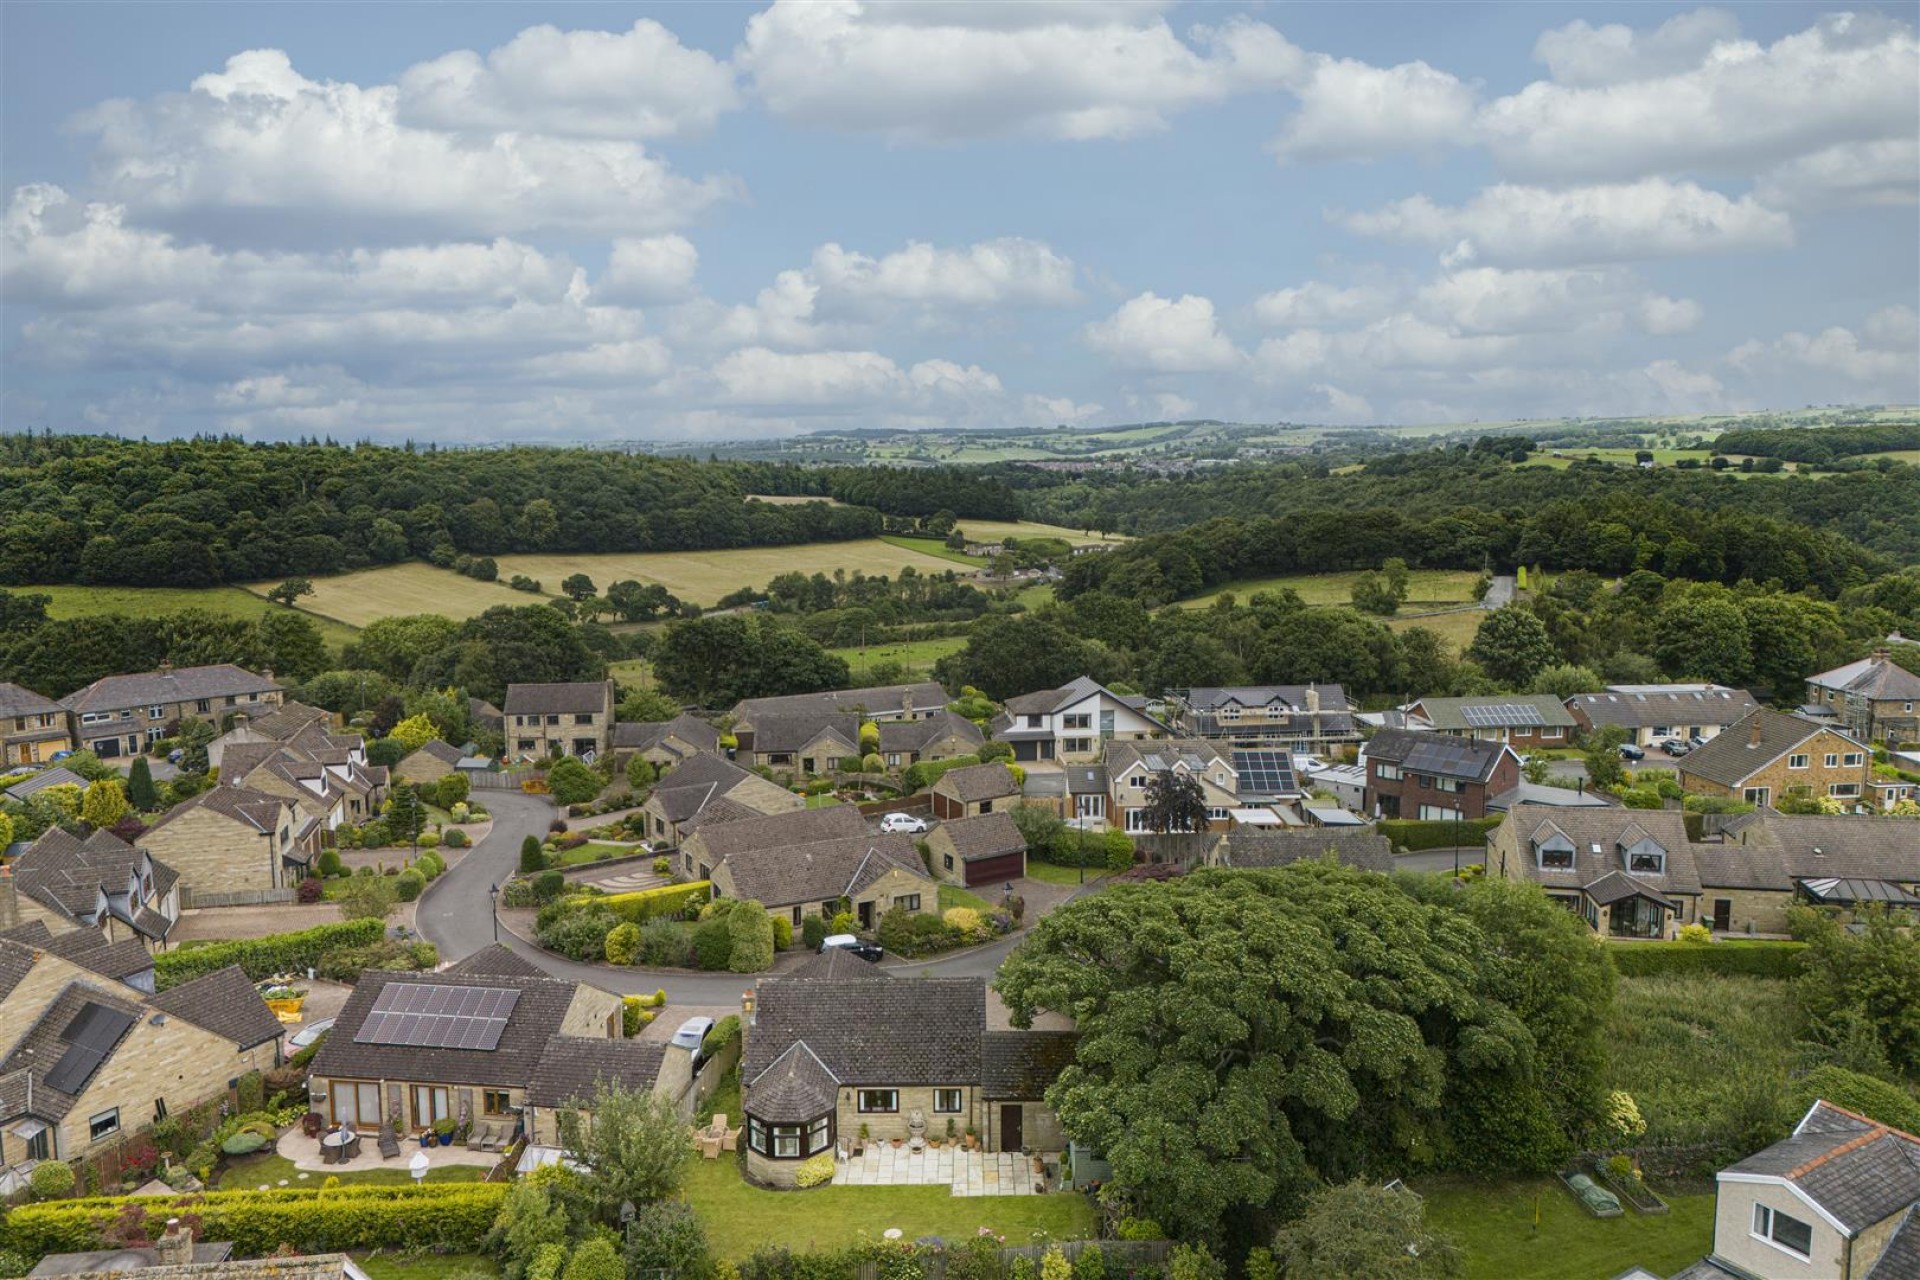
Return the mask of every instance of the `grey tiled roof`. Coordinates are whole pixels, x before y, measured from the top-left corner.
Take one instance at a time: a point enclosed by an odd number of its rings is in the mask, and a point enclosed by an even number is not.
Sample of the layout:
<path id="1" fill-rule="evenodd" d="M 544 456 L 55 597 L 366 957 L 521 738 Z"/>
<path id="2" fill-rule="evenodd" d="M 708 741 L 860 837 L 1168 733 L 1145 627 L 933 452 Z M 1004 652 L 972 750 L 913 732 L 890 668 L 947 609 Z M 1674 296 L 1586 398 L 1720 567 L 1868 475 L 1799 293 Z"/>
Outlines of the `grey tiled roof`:
<path id="1" fill-rule="evenodd" d="M 1217 712 L 1221 707 L 1232 705 L 1243 707 L 1268 707 L 1276 701 L 1304 711 L 1306 706 L 1308 685 L 1276 685 L 1216 687 L 1197 687 L 1188 690 L 1185 700 L 1187 705 L 1197 711 Z M 1348 710 L 1349 704 L 1342 685 L 1330 683 L 1313 685 L 1322 712 Z"/>
<path id="2" fill-rule="evenodd" d="M 1683 727 L 1696 725 L 1723 726 L 1735 722 L 1758 706 L 1747 690 L 1722 687 L 1677 686 L 1666 690 L 1652 689 L 1616 690 L 1575 695 L 1567 701 L 1569 710 L 1577 710 L 1593 725 L 1617 724 L 1634 728 L 1661 726 Z"/>
<path id="3" fill-rule="evenodd" d="M 1753 843 L 1739 846 L 1743 851 L 1767 843 L 1778 848 L 1784 871 L 1791 878 L 1841 877 L 1920 882 L 1920 824 L 1911 820 L 1873 816 L 1793 815 L 1766 813 L 1756 829 L 1747 828 L 1745 838 Z"/>
<path id="4" fill-rule="evenodd" d="M 527 1102 L 533 1106 L 555 1108 L 593 1100 L 597 1082 L 629 1091 L 650 1092 L 657 1083 L 665 1049 L 661 1042 L 572 1036 L 556 1036 L 548 1042 L 527 1089 Z"/>
<path id="5" fill-rule="evenodd" d="M 751 749 L 755 754 L 795 752 L 823 739 L 831 745 L 837 745 L 845 755 L 858 755 L 859 723 L 857 716 L 827 712 L 811 713 L 798 712 L 773 714 L 764 713 L 755 718 L 751 726 Z"/>
<path id="6" fill-rule="evenodd" d="M 1737 785 L 1818 733 L 1838 729 L 1760 707 L 1727 728 L 1707 743 L 1679 760 L 1675 768 L 1683 775 L 1692 775 L 1727 786 Z M 1760 731 L 1758 744 L 1754 742 L 1752 730 L 1757 723 Z"/>
<path id="7" fill-rule="evenodd" d="M 612 729 L 614 746 L 621 749 L 645 750 L 658 745 L 670 737 L 688 743 L 697 751 L 712 752 L 718 749 L 718 730 L 709 723 L 689 714 L 683 714 L 670 720 L 657 722 L 617 722 Z"/>
<path id="8" fill-rule="evenodd" d="M 431 974 L 376 972 L 362 974 L 312 1064 L 312 1074 L 323 1077 L 374 1079 L 525 1088 L 532 1080 L 548 1041 L 558 1034 L 577 988 L 575 983 L 495 974 L 456 974 L 443 971 Z M 391 983 L 424 985 L 511 988 L 520 992 L 497 1047 L 492 1050 L 419 1047 L 355 1042 L 356 1036 L 381 992 Z"/>
<path id="9" fill-rule="evenodd" d="M 1087 794 L 1106 794 L 1110 785 L 1108 771 L 1104 765 L 1089 765 L 1073 764 L 1065 767 L 1067 793 L 1076 795 Z M 1029 772 L 1029 780 L 1035 775 Z"/>
<path id="10" fill-rule="evenodd" d="M 723 864 L 732 878 L 735 897 L 756 900 L 769 907 L 821 902 L 858 893 L 891 870 L 903 870 L 924 879 L 928 876 L 910 839 L 903 835 L 866 835 L 802 844 L 748 849 L 725 856 Z"/>
<path id="11" fill-rule="evenodd" d="M 1235 869 L 1284 867 L 1298 861 L 1320 859 L 1330 851 L 1342 865 L 1391 874 L 1395 867 L 1389 838 L 1369 829 L 1322 828 L 1298 830 L 1283 830 L 1229 834 L 1223 837 L 1221 849 L 1222 864 Z"/>
<path id="12" fill-rule="evenodd" d="M 174 808 L 152 825 L 156 829 L 165 826 L 198 808 L 203 808 L 244 824 L 255 832 L 263 834 L 275 831 L 295 803 L 284 797 L 241 786 L 222 783 Z"/>
<path id="13" fill-rule="evenodd" d="M 53 700 L 15 683 L 0 681 L 0 718 L 28 715 L 41 715 L 60 712 L 64 709 Z"/>
<path id="14" fill-rule="evenodd" d="M 509 715 L 605 713 L 611 704 L 611 688 L 609 682 L 547 683 L 509 684 L 503 713 Z"/>
<path id="15" fill-rule="evenodd" d="M 1418 699 L 1418 705 L 1436 729 L 1442 731 L 1468 731 L 1478 728 L 1508 728 L 1529 729 L 1540 727 L 1572 728 L 1576 722 L 1560 699 L 1552 694 L 1532 695 L 1513 694 L 1466 697 L 1432 697 Z M 1539 716 L 1538 725 L 1474 725 L 1468 715 L 1468 708 L 1491 708 L 1512 705 L 1526 706 Z"/>
<path id="16" fill-rule="evenodd" d="M 768 815 L 761 811 L 725 796 L 720 796 L 709 801 L 692 818 L 685 820 L 684 828 L 688 833 L 723 823 L 760 818 Z"/>
<path id="17" fill-rule="evenodd" d="M 34 962 L 33 949 L 40 943 L 32 937 L 28 926 L 21 926 L 0 937 L 0 1000 L 4 1000 L 31 971 Z M 46 932 L 43 923 L 40 927 L 41 934 Z M 28 936 L 20 937 L 25 932 Z"/>
<path id="18" fill-rule="evenodd" d="M 936 780 L 933 789 L 967 804 L 1020 794 L 1020 789 L 1006 763 L 998 761 L 988 763 L 966 766 L 950 770 Z"/>
<path id="19" fill-rule="evenodd" d="M 840 1082 L 804 1041 L 796 1041 L 749 1083 L 746 1106 L 749 1114 L 770 1123 L 803 1123 L 816 1118 L 833 1108 Z"/>
<path id="20" fill-rule="evenodd" d="M 75 785 L 83 790 L 88 785 L 87 779 L 64 766 L 55 766 L 7 788 L 5 794 L 19 800 L 24 800 L 36 792 L 50 786 L 63 785 Z"/>
<path id="21" fill-rule="evenodd" d="M 994 1100 L 1040 1100 L 1065 1067 L 1073 1063 L 1079 1033 L 1072 1031 L 1011 1030 L 982 1032 L 981 1041 L 981 1090 L 984 1098 Z"/>
<path id="22" fill-rule="evenodd" d="M 137 940 L 127 939 L 112 943 L 106 942 L 103 934 L 91 928 L 83 927 L 47 937 L 43 945 L 45 950 L 100 975 L 122 981 L 154 969 L 154 960 L 147 948 Z"/>
<path id="23" fill-rule="evenodd" d="M 1736 1163 L 1723 1172 L 1772 1175 L 1792 1183 L 1853 1234 L 1881 1222 L 1920 1200 L 1920 1139 L 1823 1102 L 1818 1101 L 1790 1136 Z"/>
<path id="24" fill-rule="evenodd" d="M 1523 804 L 1511 811 L 1506 821 L 1513 824 L 1514 846 L 1520 874 L 1552 890 L 1584 889 L 1615 872 L 1623 872 L 1621 848 L 1648 836 L 1666 852 L 1664 875 L 1637 874 L 1630 879 L 1659 895 L 1697 895 L 1702 890 L 1695 859 L 1700 847 L 1687 840 L 1683 813 L 1671 810 L 1565 809 Z M 1542 869 L 1535 865 L 1534 841 L 1545 843 L 1557 832 L 1573 845 L 1574 863 L 1569 869 Z"/>
<path id="25" fill-rule="evenodd" d="M 659 779 L 652 798 L 668 821 L 679 823 L 691 818 L 712 800 L 725 794 L 754 774 L 715 754 L 697 753 L 676 765 Z"/>
<path id="26" fill-rule="evenodd" d="M 1089 677 L 1082 676 L 1056 689 L 1036 691 L 1009 698 L 1004 705 L 1007 712 L 1014 715 L 1047 714 L 1103 691 L 1103 686 Z"/>
<path id="27" fill-rule="evenodd" d="M 444 972 L 469 975 L 503 975 L 534 978 L 550 976 L 536 964 L 501 944 L 495 943 L 486 946 L 449 966 Z"/>
<path id="28" fill-rule="evenodd" d="M 699 834 L 706 851 L 716 859 L 752 850 L 789 847 L 829 840 L 858 838 L 866 835 L 866 821 L 854 806 L 843 804 L 740 820 L 703 828 Z"/>
<path id="29" fill-rule="evenodd" d="M 12 870 L 18 890 L 74 921 L 90 917 L 102 891 L 111 898 L 125 893 L 144 853 L 102 829 L 93 832 L 83 841 L 56 827 L 44 833 L 14 862 Z M 154 891 L 162 897 L 178 880 L 176 871 L 153 859 Z M 136 908 L 132 917 L 109 903 L 118 917 L 140 928 L 143 924 Z M 165 936 L 166 927 L 149 936 Z"/>
<path id="30" fill-rule="evenodd" d="M 1854 694 L 1871 701 L 1892 700 L 1920 700 L 1920 676 L 1908 671 L 1889 660 L 1871 657 L 1809 677 L 1809 683 L 1825 688 Z"/>
<path id="31" fill-rule="evenodd" d="M 424 756 L 440 762 L 451 770 L 463 756 L 459 749 L 437 738 L 429 740 L 407 758 L 410 759 L 414 756 Z"/>
<path id="32" fill-rule="evenodd" d="M 1913 1280 L 1920 1275 L 1920 1201 L 1909 1207 L 1878 1260 L 1866 1275 L 1865 1280 Z"/>
<path id="33" fill-rule="evenodd" d="M 748 1030 L 741 1078 L 751 1088 L 773 1062 L 802 1040 L 841 1085 L 885 1087 L 968 1084 L 980 1079 L 980 1046 L 985 1014 L 985 980 L 976 978 L 930 978 L 891 982 L 764 979 L 758 984 L 753 1027 Z"/>
<path id="34" fill-rule="evenodd" d="M 4 1062 L 0 1062 L 0 1078 L 20 1076 L 21 1096 L 14 1099 L 11 1089 L 0 1091 L 0 1124 L 24 1112 L 45 1120 L 56 1120 L 66 1115 L 78 1098 L 46 1083 L 47 1076 L 61 1061 L 70 1043 L 64 1037 L 85 1005 L 94 1004 L 125 1014 L 133 1019 L 85 1078 L 90 1081 L 125 1043 L 125 1035 L 142 1015 L 142 1007 L 126 988 L 116 986 L 117 995 L 101 986 L 76 981 L 69 984 L 43 1007 L 40 1015 L 13 1045 Z M 31 1079 L 31 1105 L 27 1105 L 24 1086 Z"/>
<path id="35" fill-rule="evenodd" d="M 1026 852 L 1027 844 L 1011 814 L 1005 811 L 996 811 L 984 815 L 952 819 L 944 822 L 937 828 L 952 844 L 955 854 L 965 861 L 998 856 L 1013 852 Z"/>
<path id="36" fill-rule="evenodd" d="M 901 713 L 906 698 L 910 697 L 916 714 L 944 706 L 949 700 L 944 688 L 936 682 L 924 681 L 915 683 L 742 700 L 734 709 L 734 719 L 756 725 L 762 716 L 795 714 L 814 715 L 836 712 L 851 713 L 856 706 L 864 708 L 869 717 Z"/>
<path id="37" fill-rule="evenodd" d="M 951 711 L 943 710 L 932 716 L 922 719 L 879 722 L 881 749 L 882 753 L 923 751 L 931 744 L 955 736 L 971 745 L 977 745 L 984 741 L 981 731 L 973 722 Z"/>
<path id="38" fill-rule="evenodd" d="M 103 677 L 59 701 L 76 715 L 88 712 L 141 708 L 153 705 L 278 691 L 283 687 L 269 677 L 229 664 L 219 664 Z"/>
<path id="39" fill-rule="evenodd" d="M 1405 771 L 1483 782 L 1491 778 L 1501 758 L 1509 749 L 1503 743 L 1431 731 L 1415 731 L 1399 729 L 1381 729 L 1366 743 L 1366 758 L 1399 765 Z"/>
<path id="40" fill-rule="evenodd" d="M 242 1050 L 279 1038 L 285 1029 L 238 965 L 217 970 L 149 997 L 148 1002 L 159 1010 L 228 1039 Z"/>

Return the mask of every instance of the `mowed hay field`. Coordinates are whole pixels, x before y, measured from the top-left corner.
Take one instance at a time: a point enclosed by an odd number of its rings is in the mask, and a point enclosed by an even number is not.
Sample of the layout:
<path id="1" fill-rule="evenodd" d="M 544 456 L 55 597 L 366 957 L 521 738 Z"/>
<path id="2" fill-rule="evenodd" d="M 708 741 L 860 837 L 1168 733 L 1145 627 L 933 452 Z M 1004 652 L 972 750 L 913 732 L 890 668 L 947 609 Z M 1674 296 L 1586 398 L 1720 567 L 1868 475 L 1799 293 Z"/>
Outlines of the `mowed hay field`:
<path id="1" fill-rule="evenodd" d="M 1204 594 L 1179 602 L 1183 607 L 1202 608 L 1210 606 L 1219 594 L 1232 593 L 1241 603 L 1261 591 L 1293 590 L 1308 605 L 1345 605 L 1351 603 L 1351 590 L 1360 572 L 1350 572 L 1307 575 L 1297 575 L 1229 582 L 1208 590 Z M 1419 570 L 1408 571 L 1408 596 L 1401 609 L 1401 614 L 1473 603 L 1473 586 L 1479 578 L 1478 572 L 1459 570 Z"/>
<path id="2" fill-rule="evenodd" d="M 1062 539 L 1072 545 L 1084 545 L 1105 542 L 1119 543 L 1127 540 L 1117 536 L 1101 537 L 1096 533 L 1090 534 L 1083 530 L 1026 521 L 996 521 L 964 519 L 958 521 L 957 527 L 972 541 L 981 542 L 1001 541 L 1008 537 L 1029 539 L 1050 537 Z"/>
<path id="3" fill-rule="evenodd" d="M 238 586 L 206 588 L 152 588 L 113 586 L 54 585 L 7 588 L 17 594 L 43 594 L 53 597 L 47 611 L 51 618 L 64 619 L 113 614 L 140 617 L 191 609 L 250 620 L 284 607 Z M 327 644 L 336 647 L 354 639 L 355 628 L 327 618 L 313 618 Z M 275 584 L 260 584 L 258 591 L 263 593 Z"/>
<path id="4" fill-rule="evenodd" d="M 573 573 L 586 573 L 602 592 L 612 582 L 626 580 L 661 584 L 679 598 L 707 607 L 726 595 L 747 586 L 763 587 L 773 577 L 789 572 L 833 574 L 836 569 L 892 577 L 909 564 L 924 575 L 959 568 L 949 561 L 894 546 L 876 538 L 841 542 L 689 552 L 527 555 L 510 555 L 497 558 L 501 579 L 520 573 L 540 581 L 544 591 L 557 594 L 561 580 Z"/>
<path id="5" fill-rule="evenodd" d="M 313 593 L 299 599 L 301 610 L 357 628 L 386 617 L 430 613 L 461 620 L 476 615 L 495 605 L 525 606 L 546 598 L 512 590 L 500 582 L 481 582 L 423 562 L 408 562 L 338 575 L 312 578 Z M 275 582 L 247 583 L 246 590 L 262 596 Z M 542 588 L 558 596 L 560 574 Z M 503 568 L 501 578 L 511 575 Z"/>

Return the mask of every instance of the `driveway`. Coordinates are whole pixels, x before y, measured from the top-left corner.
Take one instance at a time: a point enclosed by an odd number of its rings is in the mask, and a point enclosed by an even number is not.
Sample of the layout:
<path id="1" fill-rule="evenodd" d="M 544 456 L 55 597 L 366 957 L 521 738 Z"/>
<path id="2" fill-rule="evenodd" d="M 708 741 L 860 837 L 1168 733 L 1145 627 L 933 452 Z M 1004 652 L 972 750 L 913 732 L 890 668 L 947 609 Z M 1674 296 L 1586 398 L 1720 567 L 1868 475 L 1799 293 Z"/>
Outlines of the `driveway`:
<path id="1" fill-rule="evenodd" d="M 1494 575 L 1491 580 L 1491 584 L 1481 603 L 1481 607 L 1488 610 L 1494 610 L 1504 607 L 1513 601 L 1517 586 L 1516 577 L 1512 575 Z"/>

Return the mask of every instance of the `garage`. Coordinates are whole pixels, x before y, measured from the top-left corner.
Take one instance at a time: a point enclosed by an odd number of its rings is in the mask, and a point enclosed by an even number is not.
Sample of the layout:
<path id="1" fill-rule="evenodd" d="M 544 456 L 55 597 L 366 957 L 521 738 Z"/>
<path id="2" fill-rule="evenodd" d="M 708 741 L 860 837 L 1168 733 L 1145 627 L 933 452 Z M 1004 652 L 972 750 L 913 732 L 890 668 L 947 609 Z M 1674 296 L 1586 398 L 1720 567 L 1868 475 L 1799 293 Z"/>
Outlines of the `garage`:
<path id="1" fill-rule="evenodd" d="M 957 818 L 940 823 L 926 838 L 934 874 L 943 880 L 969 888 L 1000 886 L 1025 875 L 1026 843 L 1008 812 L 992 812 L 973 817 Z"/>

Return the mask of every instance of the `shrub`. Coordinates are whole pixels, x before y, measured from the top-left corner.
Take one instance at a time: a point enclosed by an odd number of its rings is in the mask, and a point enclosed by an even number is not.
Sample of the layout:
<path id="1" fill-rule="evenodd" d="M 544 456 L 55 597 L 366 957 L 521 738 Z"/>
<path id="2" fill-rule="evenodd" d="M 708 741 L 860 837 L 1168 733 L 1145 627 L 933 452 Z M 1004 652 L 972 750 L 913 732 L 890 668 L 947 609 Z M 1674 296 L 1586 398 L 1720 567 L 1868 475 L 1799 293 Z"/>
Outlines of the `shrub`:
<path id="1" fill-rule="evenodd" d="M 250 1131 L 241 1131 L 225 1139 L 220 1145 L 222 1152 L 229 1156 L 242 1156 L 255 1153 L 268 1144 L 267 1140 L 260 1135 Z"/>
<path id="2" fill-rule="evenodd" d="M 942 915 L 942 919 L 948 928 L 969 940 L 984 940 L 987 934 L 980 913 L 972 909 L 963 907 L 948 908 Z"/>
<path id="3" fill-rule="evenodd" d="M 771 917 L 774 949 L 778 952 L 790 949 L 793 942 L 793 927 L 790 919 L 786 916 Z"/>
<path id="4" fill-rule="evenodd" d="M 1073 1280 L 1074 1271 L 1072 1265 L 1057 1243 L 1048 1247 L 1042 1257 L 1039 1272 L 1041 1280 Z"/>
<path id="5" fill-rule="evenodd" d="M 583 962 L 604 959 L 608 934 L 621 922 L 611 914 L 594 906 L 582 910 L 563 912 L 537 929 L 536 938 L 540 945 L 574 960 Z"/>
<path id="6" fill-rule="evenodd" d="M 559 1280 L 568 1255 L 566 1244 L 555 1242 L 548 1242 L 538 1245 L 524 1272 L 524 1280 Z"/>
<path id="7" fill-rule="evenodd" d="M 1122 1217 L 1117 1225 L 1115 1234 L 1120 1240 L 1137 1241 L 1161 1240 L 1166 1238 L 1164 1231 L 1157 1222 L 1150 1219 L 1135 1217 Z"/>
<path id="8" fill-rule="evenodd" d="M 423 831 L 417 838 L 417 846 L 424 850 L 431 850 L 439 847 L 442 842 L 441 834 L 431 831 Z"/>
<path id="9" fill-rule="evenodd" d="M 1089 1243 L 1073 1261 L 1072 1268 L 1073 1280 L 1107 1280 L 1108 1274 L 1103 1253 L 1098 1245 Z M 1253 1259 L 1250 1254 L 1248 1261 L 1249 1280 L 1253 1280 Z M 1274 1280 L 1269 1275 L 1265 1280 Z"/>
<path id="10" fill-rule="evenodd" d="M 1744 942 L 1724 941 L 1708 947 L 1684 941 L 1636 943 L 1605 948 L 1619 974 L 1636 977 L 1701 972 L 1723 975 L 1745 975 L 1782 979 L 1798 976 L 1804 943 L 1780 941 Z"/>
<path id="11" fill-rule="evenodd" d="M 1872 1076 L 1834 1065 L 1825 1065 L 1812 1070 L 1794 1083 L 1787 1105 L 1788 1119 L 1797 1122 L 1817 1100 L 1823 1100 L 1910 1134 L 1920 1134 L 1920 1102 L 1898 1086 Z"/>
<path id="12" fill-rule="evenodd" d="M 611 964 L 626 966 L 633 964 L 640 945 L 640 928 L 629 921 L 618 925 L 606 934 L 604 945 L 605 959 Z"/>
<path id="13" fill-rule="evenodd" d="M 563 873 L 558 870 L 543 871 L 532 879 L 533 898 L 536 902 L 542 905 L 553 902 L 566 891 L 566 883 Z"/>
<path id="14" fill-rule="evenodd" d="M 917 762 L 909 767 L 903 775 L 903 784 L 909 792 L 919 791 L 930 786 L 947 772 L 953 769 L 981 763 L 980 756 L 969 755 L 946 760 Z"/>
<path id="15" fill-rule="evenodd" d="M 377 918 L 322 924 L 310 929 L 255 938 L 212 943 L 205 946 L 162 952 L 154 957 L 157 987 L 163 990 L 237 963 L 255 982 L 279 973 L 300 972 L 319 965 L 331 951 L 371 944 L 384 938 L 385 923 Z"/>
<path id="16" fill-rule="evenodd" d="M 728 969 L 733 945 L 727 918 L 716 917 L 700 923 L 693 932 L 693 950 L 698 969 L 710 971 L 723 971 Z"/>
<path id="17" fill-rule="evenodd" d="M 1678 941 L 1694 945 L 1712 944 L 1713 936 L 1711 928 L 1707 925 L 1696 922 L 1681 926 L 1678 932 Z"/>
<path id="18" fill-rule="evenodd" d="M 1104 837 L 1104 866 L 1111 871 L 1123 871 L 1129 869 L 1134 863 L 1136 854 L 1133 842 L 1124 831 L 1113 830 L 1106 833 Z"/>
<path id="19" fill-rule="evenodd" d="M 858 916 L 853 911 L 840 911 L 833 916 L 829 924 L 829 932 L 834 935 L 855 933 L 859 930 Z"/>
<path id="20" fill-rule="evenodd" d="M 683 923 L 656 919 L 641 926 L 640 949 L 636 963 L 654 967 L 688 967 L 694 963 L 691 943 L 692 931 Z"/>
<path id="21" fill-rule="evenodd" d="M 75 1175 L 72 1166 L 63 1161 L 48 1160 L 37 1164 L 28 1177 L 29 1189 L 36 1200 L 62 1199 L 71 1195 L 75 1184 Z"/>
<path id="22" fill-rule="evenodd" d="M 545 869 L 545 857 L 539 838 L 530 834 L 522 842 L 519 861 L 519 870 L 522 875 L 534 875 Z"/>
<path id="23" fill-rule="evenodd" d="M 547 773 L 547 787 L 555 802 L 562 805 L 583 804 L 597 796 L 604 786 L 600 777 L 578 759 L 568 756 L 555 761 Z"/>
<path id="24" fill-rule="evenodd" d="M 464 849 L 470 846 L 472 840 L 462 831 L 454 829 L 445 832 L 441 837 L 441 842 L 444 847 L 454 849 Z"/>
<path id="25" fill-rule="evenodd" d="M 809 914 L 802 919 L 802 945 L 810 951 L 817 950 L 827 935 L 827 920 L 816 914 Z"/>
<path id="26" fill-rule="evenodd" d="M 728 1015 L 717 1021 L 703 1039 L 701 1047 L 702 1053 L 709 1057 L 715 1056 L 738 1040 L 741 1035 L 741 1024 L 738 1015 Z"/>
<path id="27" fill-rule="evenodd" d="M 726 968 L 738 974 L 764 972 L 772 967 L 774 956 L 774 937 L 771 919 L 761 904 L 751 900 L 740 900 L 734 904 L 726 919 L 732 946 Z"/>
<path id="28" fill-rule="evenodd" d="M 340 876 L 343 872 L 341 861 L 337 852 L 333 848 L 322 849 L 319 856 L 317 870 L 322 877 L 331 878 Z"/>
<path id="29" fill-rule="evenodd" d="M 411 867 L 397 875 L 396 889 L 400 902 L 411 902 L 417 899 L 426 885 L 426 877 L 418 870 Z"/>
<path id="30" fill-rule="evenodd" d="M 576 1247 L 568 1260 L 562 1273 L 562 1280 L 624 1280 L 625 1274 L 624 1264 L 612 1241 L 601 1235 L 587 1239 Z"/>
<path id="31" fill-rule="evenodd" d="M 296 899 L 300 904 L 309 905 L 319 902 L 324 895 L 324 883 L 321 879 L 314 877 L 308 877 L 300 882 L 296 890 Z"/>
<path id="32" fill-rule="evenodd" d="M 670 875 L 672 871 L 672 859 L 666 856 L 655 857 L 652 863 L 652 872 L 657 875 Z"/>
<path id="33" fill-rule="evenodd" d="M 643 997 L 629 995 L 622 998 L 622 1030 L 624 1036 L 630 1038 L 638 1034 L 644 1025 L 643 1018 Z"/>
<path id="34" fill-rule="evenodd" d="M 711 894 L 711 883 L 703 880 L 628 893 L 610 895 L 600 900 L 601 904 L 621 918 L 637 924 L 661 917 L 683 918 L 694 908 L 709 901 Z"/>
<path id="35" fill-rule="evenodd" d="M 831 1181 L 835 1172 L 835 1160 L 833 1151 L 824 1151 L 803 1161 L 795 1173 L 795 1186 L 804 1189 L 822 1185 Z"/>
<path id="36" fill-rule="evenodd" d="M 241 1113 L 249 1113 L 263 1110 L 265 1103 L 264 1077 L 258 1070 L 250 1070 L 239 1077 L 235 1086 L 236 1103 Z"/>
<path id="37" fill-rule="evenodd" d="M 333 981 L 352 983 L 364 972 L 370 970 L 408 971 L 434 967 L 438 957 L 430 943 L 411 945 L 384 939 L 362 947 L 343 948 L 328 952 L 315 967 L 317 976 Z"/>
<path id="38" fill-rule="evenodd" d="M 1456 846 L 1476 846 L 1484 843 L 1485 835 L 1499 825 L 1501 818 L 1495 817 L 1456 822 L 1448 820 L 1384 819 L 1376 823 L 1376 830 L 1395 845 L 1410 851 Z"/>

